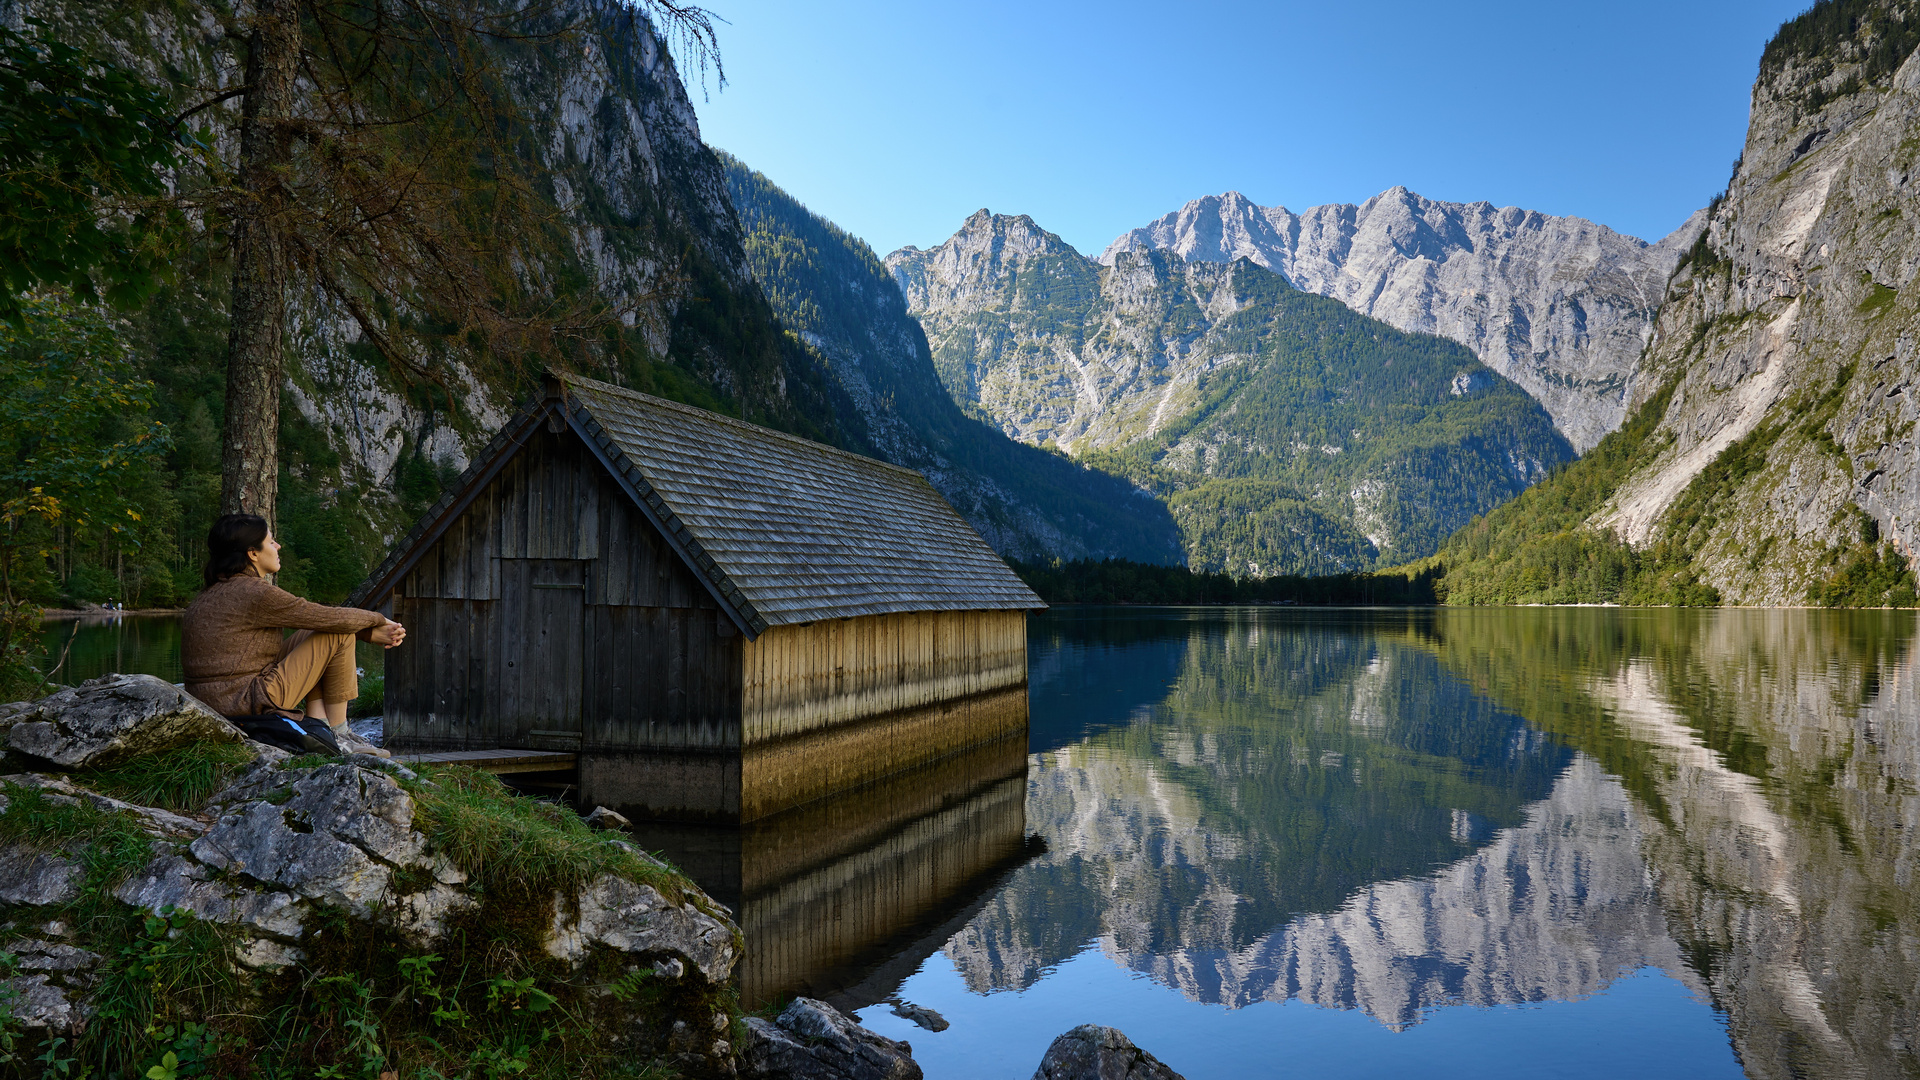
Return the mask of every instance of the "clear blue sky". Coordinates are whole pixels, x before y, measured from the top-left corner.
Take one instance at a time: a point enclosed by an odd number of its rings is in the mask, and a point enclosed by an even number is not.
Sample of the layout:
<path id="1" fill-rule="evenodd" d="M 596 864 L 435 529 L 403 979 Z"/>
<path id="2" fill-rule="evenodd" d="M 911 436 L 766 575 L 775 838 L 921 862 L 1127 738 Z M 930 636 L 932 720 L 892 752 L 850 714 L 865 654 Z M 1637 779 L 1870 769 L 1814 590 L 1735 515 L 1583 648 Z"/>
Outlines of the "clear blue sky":
<path id="1" fill-rule="evenodd" d="M 1811 0 L 1502 0 L 1134 3 L 1130 0 L 977 0 L 968 4 L 900 0 L 706 0 L 717 15 L 728 87 L 693 92 L 707 142 L 736 154 L 818 212 L 885 252 L 906 244 L 938 245 L 976 208 L 1027 215 L 1090 255 L 1119 234 L 1204 195 L 1237 189 L 1264 206 L 1357 202 L 1398 183 L 1433 198 L 1510 205 L 1589 218 L 1630 234 L 1656 240 L 1722 188 L 1743 141 L 1751 86 L 1764 42 Z"/>

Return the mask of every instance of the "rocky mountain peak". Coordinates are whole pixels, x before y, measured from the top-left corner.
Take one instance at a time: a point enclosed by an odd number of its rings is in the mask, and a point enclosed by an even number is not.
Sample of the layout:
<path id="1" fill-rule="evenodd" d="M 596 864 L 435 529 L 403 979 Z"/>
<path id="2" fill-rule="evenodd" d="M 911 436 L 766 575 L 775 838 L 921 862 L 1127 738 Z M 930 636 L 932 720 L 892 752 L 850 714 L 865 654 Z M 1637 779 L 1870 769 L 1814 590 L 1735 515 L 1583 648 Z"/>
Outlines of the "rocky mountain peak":
<path id="1" fill-rule="evenodd" d="M 1172 251 L 1191 261 L 1227 262 L 1244 257 L 1281 275 L 1301 289 L 1334 297 L 1401 330 L 1439 334 L 1469 346 L 1484 363 L 1518 383 L 1541 402 L 1576 449 L 1588 449 L 1623 420 L 1633 367 L 1646 343 L 1668 274 L 1699 231 L 1697 217 L 1654 246 L 1588 220 L 1489 204 L 1443 202 L 1396 185 L 1360 203 L 1317 206 L 1297 214 L 1281 206 L 1261 207 L 1236 191 L 1199 199 L 1110 243 L 1099 261 L 1110 266 L 1122 252 L 1152 248 Z"/>

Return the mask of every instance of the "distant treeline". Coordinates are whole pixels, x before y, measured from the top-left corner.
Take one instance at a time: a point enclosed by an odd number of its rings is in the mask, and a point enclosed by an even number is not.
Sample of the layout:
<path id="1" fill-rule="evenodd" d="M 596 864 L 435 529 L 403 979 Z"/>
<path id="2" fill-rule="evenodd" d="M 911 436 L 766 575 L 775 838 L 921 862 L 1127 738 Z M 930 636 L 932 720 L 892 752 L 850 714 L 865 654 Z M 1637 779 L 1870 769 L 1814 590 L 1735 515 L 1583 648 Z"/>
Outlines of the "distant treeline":
<path id="1" fill-rule="evenodd" d="M 1233 604 L 1286 603 L 1316 605 L 1419 605 L 1436 603 L 1435 582 L 1442 572 L 1438 564 L 1414 570 L 1312 576 L 1279 576 L 1263 578 L 1236 578 L 1224 573 L 1195 572 L 1183 567 L 1146 564 L 1123 559 L 1011 563 L 1016 572 L 1049 604 L 1082 603 L 1105 604 Z"/>

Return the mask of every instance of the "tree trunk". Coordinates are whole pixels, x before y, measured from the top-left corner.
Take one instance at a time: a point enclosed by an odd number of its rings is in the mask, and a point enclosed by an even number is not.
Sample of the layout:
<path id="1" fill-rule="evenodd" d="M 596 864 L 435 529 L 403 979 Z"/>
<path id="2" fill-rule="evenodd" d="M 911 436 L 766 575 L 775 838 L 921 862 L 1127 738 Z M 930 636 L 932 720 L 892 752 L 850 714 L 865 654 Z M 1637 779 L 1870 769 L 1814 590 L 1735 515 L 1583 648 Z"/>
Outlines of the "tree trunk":
<path id="1" fill-rule="evenodd" d="M 274 521 L 277 492 L 277 428 L 285 362 L 283 347 L 288 269 L 279 232 L 286 195 L 283 175 L 291 160 L 291 131 L 285 122 L 291 115 L 301 45 L 299 0 L 256 0 L 250 42 L 241 130 L 238 190 L 231 226 L 232 279 L 220 512 L 248 512 Z"/>

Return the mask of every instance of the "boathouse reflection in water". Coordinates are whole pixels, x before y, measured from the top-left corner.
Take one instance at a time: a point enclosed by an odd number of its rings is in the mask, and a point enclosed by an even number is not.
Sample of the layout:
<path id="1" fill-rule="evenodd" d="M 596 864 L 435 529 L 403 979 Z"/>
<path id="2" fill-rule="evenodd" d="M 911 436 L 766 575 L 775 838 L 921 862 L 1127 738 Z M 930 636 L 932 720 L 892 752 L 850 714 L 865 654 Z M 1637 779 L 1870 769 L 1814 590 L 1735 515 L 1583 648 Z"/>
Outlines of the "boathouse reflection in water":
<path id="1" fill-rule="evenodd" d="M 751 1009 L 802 994 L 824 998 L 848 1011 L 880 1002 L 977 912 L 1013 869 L 1044 848 L 1024 832 L 1028 749 L 1023 735 L 998 740 L 864 787 L 741 826 L 645 823 L 636 826 L 638 842 L 664 855 L 735 911 L 748 945 L 738 975 L 744 1007 Z"/>

